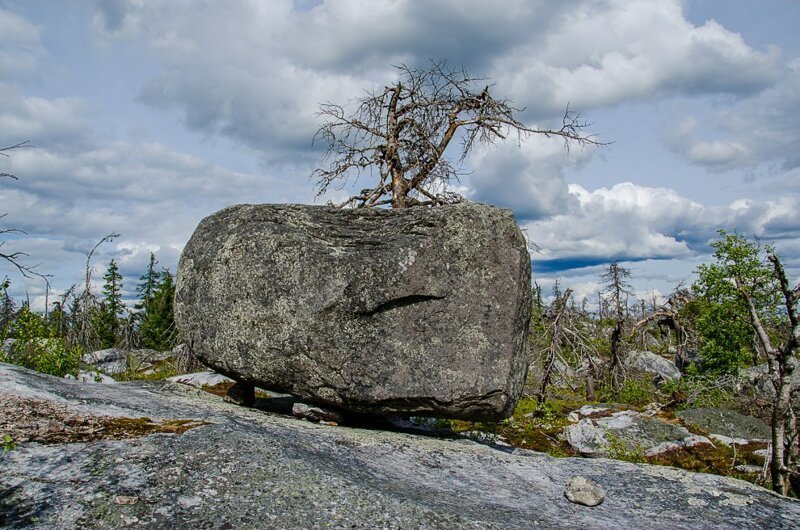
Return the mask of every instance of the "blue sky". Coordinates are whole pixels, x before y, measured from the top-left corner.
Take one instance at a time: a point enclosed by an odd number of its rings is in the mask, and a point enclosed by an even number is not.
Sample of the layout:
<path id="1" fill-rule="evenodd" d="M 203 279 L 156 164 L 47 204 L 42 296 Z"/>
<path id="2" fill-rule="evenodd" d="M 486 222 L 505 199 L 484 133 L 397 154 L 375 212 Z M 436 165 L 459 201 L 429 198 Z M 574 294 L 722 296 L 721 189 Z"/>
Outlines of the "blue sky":
<path id="1" fill-rule="evenodd" d="M 648 2 L 585 0 L 310 1 L 97 0 L 91 1 L 0 0 L 0 146 L 29 139 L 37 148 L 17 151 L 0 161 L 0 171 L 17 174 L 19 181 L 3 180 L 0 190 L 4 226 L 23 229 L 27 235 L 9 236 L 3 250 L 27 252 L 41 272 L 50 273 L 57 293 L 81 280 L 86 253 L 102 236 L 115 231 L 122 236 L 99 249 L 94 262 L 99 269 L 115 257 L 131 290 L 153 251 L 162 265 L 175 270 L 180 251 L 201 218 L 229 204 L 271 202 L 321 203 L 347 195 L 347 188 L 317 200 L 310 172 L 321 162 L 319 149 L 311 145 L 319 102 L 343 102 L 393 80 L 393 64 L 423 65 L 431 58 L 442 58 L 495 81 L 494 92 L 527 109 L 521 116 L 531 126 L 556 127 L 567 104 L 593 121 L 592 131 L 614 144 L 602 149 L 565 149 L 558 140 L 534 137 L 477 151 L 465 162 L 470 173 L 455 186 L 470 199 L 512 208 L 529 238 L 543 249 L 533 256 L 534 277 L 547 291 L 557 276 L 581 297 L 594 295 L 602 265 L 617 258 L 630 268 L 640 298 L 653 289 L 666 294 L 680 282 L 690 282 L 694 268 L 708 258 L 708 242 L 721 227 L 774 242 L 796 280 L 800 269 L 800 123 L 800 39 L 794 26 L 800 18 L 800 1 L 656 0 Z M 14 297 L 29 296 L 36 307 L 43 307 L 44 285 L 38 280 L 23 280 L 6 265 Z"/>

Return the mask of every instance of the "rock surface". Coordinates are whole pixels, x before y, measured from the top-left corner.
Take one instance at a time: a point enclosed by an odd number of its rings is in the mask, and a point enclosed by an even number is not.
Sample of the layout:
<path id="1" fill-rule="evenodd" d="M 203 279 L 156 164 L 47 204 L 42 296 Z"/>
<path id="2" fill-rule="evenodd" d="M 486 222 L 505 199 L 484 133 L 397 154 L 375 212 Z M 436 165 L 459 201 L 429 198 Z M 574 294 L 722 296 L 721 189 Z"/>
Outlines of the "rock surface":
<path id="1" fill-rule="evenodd" d="M 657 382 L 664 382 L 681 378 L 681 374 L 677 367 L 670 361 L 656 354 L 645 351 L 631 352 L 626 361 L 627 366 L 635 371 L 651 374 L 654 376 Z"/>
<path id="2" fill-rule="evenodd" d="M 564 436 L 572 448 L 581 455 L 595 457 L 608 455 L 615 451 L 638 453 L 648 456 L 653 456 L 662 452 L 703 443 L 711 444 L 710 440 L 701 436 L 694 436 L 685 428 L 634 411 L 624 410 L 600 417 L 588 417 L 564 428 Z M 600 407 L 593 409 L 584 406 L 581 410 L 602 412 L 604 408 Z"/>
<path id="3" fill-rule="evenodd" d="M 696 408 L 679 411 L 676 415 L 687 424 L 716 435 L 721 435 L 728 438 L 750 440 L 770 440 L 770 427 L 760 419 L 743 415 L 731 410 L 712 408 Z"/>
<path id="4" fill-rule="evenodd" d="M 77 377 L 70 374 L 66 375 L 65 378 L 70 379 L 76 379 L 82 382 L 110 384 L 116 383 L 117 382 L 111 377 L 101 372 L 95 371 L 89 371 L 79 370 Z"/>
<path id="5" fill-rule="evenodd" d="M 169 378 L 166 380 L 173 382 L 186 384 L 200 388 L 207 386 L 215 386 L 220 384 L 233 382 L 233 380 L 223 375 L 210 371 L 205 371 L 178 375 Z"/>
<path id="6" fill-rule="evenodd" d="M 149 369 L 156 363 L 170 358 L 171 352 L 161 352 L 149 349 L 132 349 L 110 348 L 84 354 L 81 359 L 82 363 L 93 367 L 98 371 L 111 376 L 118 375 L 130 371 L 143 371 Z"/>
<path id="7" fill-rule="evenodd" d="M 367 413 L 428 415 L 475 420 L 493 420 L 509 416 L 521 393 L 528 363 L 523 350 L 530 309 L 530 260 L 525 241 L 509 210 L 472 203 L 433 208 L 341 210 L 329 207 L 290 205 L 244 205 L 229 207 L 201 221 L 180 259 L 176 295 L 176 322 L 201 362 L 232 378 L 293 395 L 307 401 Z"/>
<path id="8" fill-rule="evenodd" d="M 775 389 L 770 379 L 767 364 L 763 364 L 743 370 L 739 373 L 739 382 L 742 392 L 749 393 L 754 393 L 758 396 L 768 401 L 772 399 L 775 395 Z M 793 375 L 792 379 L 791 388 L 796 389 L 800 388 L 800 370 L 796 370 Z"/>
<path id="9" fill-rule="evenodd" d="M 559 459 L 525 450 L 502 451 L 465 440 L 447 440 L 403 433 L 325 426 L 224 403 L 221 398 L 190 387 L 167 382 L 129 382 L 112 385 L 91 385 L 52 377 L 0 363 L 0 391 L 29 399 L 56 402 L 76 413 L 142 417 L 165 421 L 180 418 L 210 422 L 180 434 L 155 434 L 133 439 L 61 444 L 26 443 L 0 457 L 0 511 L 5 526 L 44 528 L 118 528 L 126 526 L 153 528 L 447 528 L 635 528 L 640 529 L 793 528 L 800 519 L 800 504 L 739 480 L 672 469 L 605 460 Z M 575 505 L 564 497 L 565 483 L 578 474 L 605 489 L 605 502 L 591 509 Z"/>

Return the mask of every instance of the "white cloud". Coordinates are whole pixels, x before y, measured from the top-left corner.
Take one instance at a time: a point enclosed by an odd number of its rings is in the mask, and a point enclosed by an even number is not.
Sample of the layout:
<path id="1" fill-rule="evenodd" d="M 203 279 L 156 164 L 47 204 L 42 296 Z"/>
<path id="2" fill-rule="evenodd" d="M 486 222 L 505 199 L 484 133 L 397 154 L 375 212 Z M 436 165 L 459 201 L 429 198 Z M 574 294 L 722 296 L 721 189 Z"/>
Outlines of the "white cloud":
<path id="1" fill-rule="evenodd" d="M 571 211 L 525 224 L 529 237 L 543 249 L 542 264 L 549 262 L 577 265 L 607 262 L 615 259 L 688 258 L 705 251 L 707 242 L 714 237 L 717 229 L 724 228 L 767 239 L 800 238 L 800 216 L 797 211 L 800 201 L 795 197 L 786 197 L 770 201 L 741 200 L 724 207 L 709 207 L 680 196 L 674 190 L 641 186 L 630 183 L 622 183 L 610 187 L 589 191 L 578 185 L 570 185 L 570 191 L 579 203 L 579 207 Z"/>
<path id="2" fill-rule="evenodd" d="M 800 105 L 800 59 L 793 59 L 786 64 L 783 77 L 774 85 L 751 97 L 742 99 L 714 108 L 701 127 L 697 118 L 690 116 L 677 125 L 670 141 L 673 148 L 693 163 L 704 166 L 715 171 L 725 171 L 742 168 L 751 168 L 764 164 L 772 166 L 771 171 L 791 170 L 800 167 L 800 133 L 796 119 L 796 110 Z"/>
<path id="3" fill-rule="evenodd" d="M 567 153 L 563 140 L 556 138 L 546 138 L 542 136 L 532 136 L 520 141 L 510 139 L 478 150 L 472 158 L 472 171 L 469 182 L 472 192 L 468 195 L 471 199 L 513 209 L 518 220 L 529 220 L 552 216 L 560 212 L 569 211 L 577 206 L 576 196 L 570 193 L 564 177 L 565 168 L 574 167 L 590 155 L 588 150 L 574 149 Z"/>
<path id="4" fill-rule="evenodd" d="M 293 10 L 291 1 L 263 2 L 241 1 L 187 6 L 185 2 L 123 4 L 105 1 L 95 18 L 99 34 L 106 39 L 129 38 L 147 40 L 163 68 L 157 79 L 143 88 L 143 100 L 158 107 L 180 109 L 189 128 L 229 136 L 273 158 L 308 151 L 317 124 L 314 115 L 321 101 L 345 102 L 387 82 L 395 75 L 389 65 L 401 63 L 424 64 L 428 58 L 448 58 L 453 65 L 466 64 L 475 75 L 488 75 L 497 85 L 496 92 L 527 108 L 529 117 L 558 118 L 568 103 L 582 111 L 635 98 L 650 98 L 663 93 L 751 93 L 768 85 L 777 78 L 776 51 L 762 52 L 750 48 L 741 37 L 711 20 L 698 28 L 685 19 L 679 0 L 650 2 L 606 1 L 535 2 L 518 0 L 498 5 L 483 1 L 422 3 L 410 1 L 365 2 L 354 0 L 324 2 L 310 10 Z"/>
<path id="5" fill-rule="evenodd" d="M 499 84 L 511 88 L 511 98 L 530 104 L 531 109 L 540 113 L 555 112 L 571 103 L 574 108 L 584 109 L 639 98 L 649 98 L 666 93 L 751 93 L 770 85 L 778 76 L 777 51 L 760 52 L 749 47 L 739 34 L 731 32 L 712 20 L 697 28 L 685 19 L 680 2 L 673 0 L 638 2 L 617 0 L 605 2 L 585 2 L 573 8 L 550 27 L 544 45 L 538 42 L 520 48 L 496 61 L 494 75 Z"/>
<path id="6" fill-rule="evenodd" d="M 0 8 L 0 79 L 13 75 L 20 76 L 30 75 L 36 71 L 44 51 L 40 44 L 40 29 L 24 18 L 8 10 Z"/>

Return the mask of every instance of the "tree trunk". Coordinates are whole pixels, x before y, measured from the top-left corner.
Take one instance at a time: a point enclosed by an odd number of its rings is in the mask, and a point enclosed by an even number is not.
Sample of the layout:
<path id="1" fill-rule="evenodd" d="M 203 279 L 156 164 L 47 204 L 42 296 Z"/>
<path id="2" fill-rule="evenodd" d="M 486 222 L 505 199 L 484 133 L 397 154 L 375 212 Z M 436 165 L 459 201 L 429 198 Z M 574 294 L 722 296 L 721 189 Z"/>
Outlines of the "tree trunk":
<path id="1" fill-rule="evenodd" d="M 611 355 L 610 374 L 612 387 L 615 399 L 618 399 L 620 382 L 619 384 L 619 374 L 621 366 L 620 353 L 620 344 L 622 329 L 622 322 L 617 319 L 611 338 Z"/>

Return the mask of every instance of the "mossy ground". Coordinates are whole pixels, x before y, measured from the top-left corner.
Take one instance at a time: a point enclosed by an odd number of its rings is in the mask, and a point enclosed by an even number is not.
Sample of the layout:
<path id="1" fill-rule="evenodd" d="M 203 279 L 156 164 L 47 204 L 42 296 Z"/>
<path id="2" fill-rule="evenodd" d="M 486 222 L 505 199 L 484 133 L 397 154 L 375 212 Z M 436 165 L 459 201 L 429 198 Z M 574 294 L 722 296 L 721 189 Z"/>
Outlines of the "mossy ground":
<path id="1" fill-rule="evenodd" d="M 155 420 L 145 417 L 136 418 L 82 414 L 73 413 L 60 403 L 40 400 L 28 399 L 10 395 L 1 395 L 0 400 L 0 438 L 4 440 L 4 449 L 12 450 L 22 443 L 35 442 L 47 444 L 52 443 L 65 443 L 134 438 L 156 433 L 184 434 L 187 430 L 209 424 L 205 421 L 186 419 L 173 419 Z"/>
<path id="2" fill-rule="evenodd" d="M 564 427 L 570 424 L 567 418 L 569 413 L 585 405 L 596 405 L 609 406 L 615 410 L 627 409 L 640 411 L 644 409 L 637 394 L 636 404 L 626 403 L 615 403 L 611 404 L 590 402 L 565 392 L 539 406 L 535 397 L 522 397 L 511 418 L 497 423 L 477 423 L 454 420 L 450 421 L 450 428 L 456 432 L 479 432 L 500 437 L 513 446 L 547 453 L 556 457 L 577 456 L 561 434 Z M 620 443 L 615 445 L 612 440 L 611 457 L 620 460 L 669 466 L 697 472 L 710 473 L 738 478 L 756 483 L 758 473 L 745 473 L 735 468 L 740 465 L 762 466 L 764 459 L 752 452 L 766 447 L 764 443 L 753 443 L 732 448 L 719 443 L 714 446 L 703 444 L 688 448 L 667 452 L 651 457 L 645 456 L 643 449 L 630 448 Z M 655 417 L 665 422 L 685 427 L 693 434 L 705 436 L 709 433 L 683 422 L 675 413 L 675 406 L 658 411 Z M 611 413 L 599 413 L 597 417 Z"/>
<path id="3" fill-rule="evenodd" d="M 178 375 L 174 362 L 167 360 L 162 361 L 157 361 L 144 370 L 133 367 L 123 373 L 115 375 L 114 378 L 118 381 L 154 380 L 159 380 Z"/>

